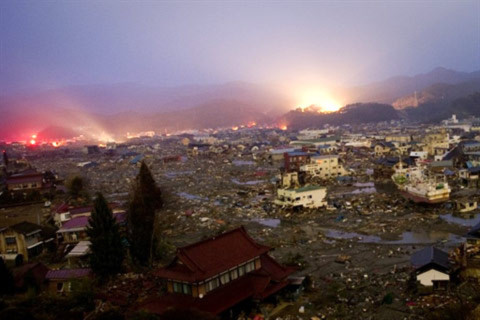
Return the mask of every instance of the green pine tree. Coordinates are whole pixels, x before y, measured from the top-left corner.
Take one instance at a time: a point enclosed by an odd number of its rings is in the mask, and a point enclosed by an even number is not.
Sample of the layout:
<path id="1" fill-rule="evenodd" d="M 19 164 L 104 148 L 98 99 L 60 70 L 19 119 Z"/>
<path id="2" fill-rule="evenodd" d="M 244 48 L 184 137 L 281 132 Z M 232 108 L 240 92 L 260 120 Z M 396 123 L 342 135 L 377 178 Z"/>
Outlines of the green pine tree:
<path id="1" fill-rule="evenodd" d="M 86 231 L 91 243 L 90 265 L 93 271 L 101 278 L 105 278 L 111 275 L 119 273 L 122 269 L 122 265 L 125 255 L 125 251 L 123 245 L 118 223 L 116 221 L 110 209 L 106 200 L 101 193 L 98 193 L 94 203 L 94 207 L 89 221 L 89 225 Z"/>
<path id="2" fill-rule="evenodd" d="M 148 265 L 151 261 L 153 248 L 155 216 L 157 210 L 161 208 L 163 204 L 160 189 L 156 184 L 150 171 L 146 164 L 142 162 L 139 173 L 135 180 L 133 188 L 133 192 L 128 211 L 128 220 L 130 251 L 131 255 L 140 265 Z"/>

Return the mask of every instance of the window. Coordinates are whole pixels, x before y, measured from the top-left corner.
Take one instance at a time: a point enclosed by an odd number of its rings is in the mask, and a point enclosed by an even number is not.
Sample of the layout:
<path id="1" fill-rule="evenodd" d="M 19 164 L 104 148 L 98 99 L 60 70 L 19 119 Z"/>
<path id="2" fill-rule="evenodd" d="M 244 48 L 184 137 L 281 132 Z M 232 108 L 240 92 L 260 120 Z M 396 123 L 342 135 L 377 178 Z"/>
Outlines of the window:
<path id="1" fill-rule="evenodd" d="M 64 287 L 64 283 L 62 282 L 58 282 L 57 285 L 57 292 L 61 293 L 62 291 L 63 293 Z"/>
<path id="2" fill-rule="evenodd" d="M 239 267 L 238 270 L 239 276 L 243 276 L 246 272 L 245 271 L 245 265 L 243 265 Z"/>
<path id="3" fill-rule="evenodd" d="M 6 237 L 5 240 L 6 240 L 6 244 L 9 245 L 15 245 L 16 243 L 16 237 Z"/>
<path id="4" fill-rule="evenodd" d="M 230 271 L 230 276 L 231 280 L 234 280 L 238 278 L 238 269 L 233 269 L 235 270 Z"/>
<path id="5" fill-rule="evenodd" d="M 186 294 L 190 295 L 192 294 L 192 290 L 191 285 L 187 284 L 183 284 L 183 293 Z"/>
<path id="6" fill-rule="evenodd" d="M 213 290 L 219 286 L 219 280 L 220 279 L 216 278 L 211 280 L 207 283 L 207 292 Z"/>
<path id="7" fill-rule="evenodd" d="M 312 199 L 312 195 L 310 195 L 309 194 L 308 199 Z"/>
<path id="8" fill-rule="evenodd" d="M 249 262 L 247 263 L 245 268 L 247 273 L 253 271 L 255 269 L 255 265 L 254 261 Z"/>
<path id="9" fill-rule="evenodd" d="M 225 284 L 229 283 L 230 281 L 230 277 L 228 272 L 221 274 L 220 277 L 220 281 L 222 285 Z"/>
<path id="10" fill-rule="evenodd" d="M 182 293 L 182 284 L 177 282 L 173 282 L 173 292 L 178 293 Z"/>
<path id="11" fill-rule="evenodd" d="M 295 200 L 298 201 L 300 200 L 300 197 L 296 197 Z"/>

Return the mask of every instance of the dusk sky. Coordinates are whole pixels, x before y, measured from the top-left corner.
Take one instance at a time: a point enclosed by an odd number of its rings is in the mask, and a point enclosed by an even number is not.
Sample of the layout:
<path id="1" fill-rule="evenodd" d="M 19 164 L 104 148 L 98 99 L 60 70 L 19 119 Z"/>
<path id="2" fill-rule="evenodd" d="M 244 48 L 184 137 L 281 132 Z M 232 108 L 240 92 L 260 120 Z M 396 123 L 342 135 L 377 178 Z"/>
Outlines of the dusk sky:
<path id="1" fill-rule="evenodd" d="M 156 86 L 221 83 L 238 80 L 264 84 L 341 86 L 366 83 L 395 75 L 410 75 L 429 71 L 438 66 L 464 71 L 480 70 L 480 1 L 385 1 L 239 2 L 81 1 L 3 1 L 1 2 L 0 31 L 1 44 L 0 59 L 0 86 L 2 95 L 25 89 L 61 87 L 76 84 L 105 84 L 127 82 Z"/>

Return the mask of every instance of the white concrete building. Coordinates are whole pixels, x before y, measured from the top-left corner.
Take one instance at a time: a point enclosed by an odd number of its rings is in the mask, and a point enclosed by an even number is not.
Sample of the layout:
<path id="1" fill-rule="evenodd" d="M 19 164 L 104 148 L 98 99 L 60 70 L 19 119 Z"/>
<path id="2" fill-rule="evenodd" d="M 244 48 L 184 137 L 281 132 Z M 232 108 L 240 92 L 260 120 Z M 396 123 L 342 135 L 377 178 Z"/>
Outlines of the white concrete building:
<path id="1" fill-rule="evenodd" d="M 319 177 L 322 179 L 329 179 L 348 174 L 344 167 L 339 162 L 339 155 L 322 155 L 320 156 L 315 156 L 311 157 L 311 163 L 301 166 L 300 170 L 305 172 L 310 175 L 315 177 Z"/>
<path id="2" fill-rule="evenodd" d="M 327 191 L 325 187 L 311 185 L 299 188 L 283 189 L 277 189 L 277 199 L 275 200 L 275 204 L 284 206 L 293 207 L 316 208 L 325 206 L 328 204 L 325 200 Z"/>
<path id="3" fill-rule="evenodd" d="M 328 134 L 329 130 L 327 129 L 306 129 L 299 131 L 299 136 L 298 134 L 297 139 L 302 140 L 310 140 L 319 138 L 326 134 Z"/>

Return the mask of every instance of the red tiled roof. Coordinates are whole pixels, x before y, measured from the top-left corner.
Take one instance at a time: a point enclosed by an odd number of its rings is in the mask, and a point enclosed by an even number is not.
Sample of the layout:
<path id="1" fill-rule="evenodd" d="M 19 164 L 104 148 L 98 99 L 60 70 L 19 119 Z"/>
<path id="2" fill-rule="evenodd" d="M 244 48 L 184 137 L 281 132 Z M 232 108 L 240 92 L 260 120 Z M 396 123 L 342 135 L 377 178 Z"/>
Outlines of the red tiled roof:
<path id="1" fill-rule="evenodd" d="M 16 184 L 33 182 L 37 182 L 42 183 L 43 179 L 43 174 L 39 173 L 34 173 L 36 174 L 23 174 L 13 175 L 7 178 L 6 183 L 9 184 Z"/>
<path id="2" fill-rule="evenodd" d="M 284 266 L 280 264 L 274 259 L 267 254 L 265 254 L 260 257 L 261 259 L 261 266 L 262 266 L 261 270 L 262 270 L 269 274 L 274 281 L 281 281 L 283 280 L 295 271 L 296 271 L 296 268 L 292 267 Z"/>
<path id="3" fill-rule="evenodd" d="M 269 247 L 258 244 L 249 236 L 243 227 L 241 227 L 215 237 L 181 248 L 177 249 L 177 258 L 171 265 L 157 271 L 157 276 L 164 278 L 181 280 L 194 282 L 204 280 L 261 255 L 269 251 Z"/>
<path id="4" fill-rule="evenodd" d="M 49 270 L 46 275 L 45 278 L 48 280 L 56 280 L 71 279 L 85 277 L 91 275 L 91 269 L 87 268 L 82 268 L 84 269 L 69 269 L 53 270 Z"/>

